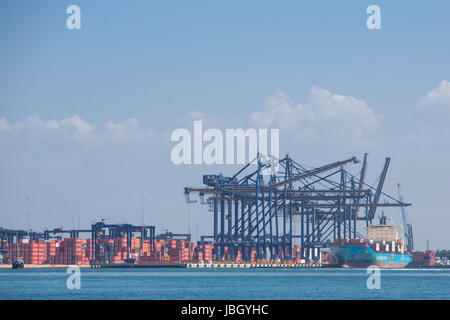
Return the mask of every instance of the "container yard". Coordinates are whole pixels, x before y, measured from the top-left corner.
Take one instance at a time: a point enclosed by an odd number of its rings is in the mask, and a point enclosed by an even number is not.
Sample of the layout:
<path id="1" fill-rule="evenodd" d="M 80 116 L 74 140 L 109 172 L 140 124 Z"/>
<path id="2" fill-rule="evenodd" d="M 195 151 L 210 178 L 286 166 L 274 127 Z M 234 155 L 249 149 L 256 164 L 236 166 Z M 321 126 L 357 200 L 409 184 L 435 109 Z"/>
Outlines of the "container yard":
<path id="1" fill-rule="evenodd" d="M 3 261 L 4 264 L 10 264 L 18 258 L 23 260 L 25 264 L 76 265 L 88 265 L 92 262 L 108 264 L 118 264 L 123 263 L 128 259 L 134 259 L 136 263 L 143 264 L 177 264 L 192 261 L 204 252 L 208 255 L 208 246 L 197 247 L 194 253 L 194 243 L 183 240 L 155 240 L 156 245 L 155 250 L 151 251 L 149 243 L 144 243 L 142 247 L 140 239 L 132 238 L 131 243 L 131 255 L 128 254 L 127 242 L 127 238 L 103 239 L 98 239 L 96 243 L 98 256 L 94 259 L 92 255 L 92 239 L 68 238 L 62 240 L 44 240 L 22 241 L 18 243 L 7 244 L 4 249 L 5 254 Z"/>
<path id="2" fill-rule="evenodd" d="M 221 174 L 206 175 L 202 177 L 205 186 L 200 188 L 186 187 L 184 191 L 186 203 L 195 203 L 190 197 L 193 193 L 199 195 L 199 204 L 207 206 L 213 217 L 212 234 L 202 235 L 196 244 L 191 239 L 191 234 L 177 234 L 169 232 L 155 235 L 155 226 L 124 224 L 108 224 L 103 220 L 93 223 L 90 229 L 79 229 L 67 230 L 60 228 L 40 232 L 0 228 L 1 245 L 0 250 L 2 263 L 9 265 L 19 261 L 26 265 L 73 265 L 103 267 L 168 265 L 186 267 L 248 267 L 246 266 L 271 267 L 338 266 L 341 260 L 331 248 L 337 243 L 355 243 L 363 249 L 372 246 L 379 251 L 372 242 L 365 245 L 367 239 L 362 230 L 382 231 L 373 224 L 378 208 L 401 207 L 406 241 L 395 236 L 396 244 L 391 248 L 399 248 L 398 254 L 410 255 L 413 251 L 412 238 L 412 226 L 407 224 L 404 207 L 411 205 L 404 202 L 399 185 L 399 200 L 383 192 L 383 187 L 391 158 L 386 159 L 376 185 L 372 187 L 365 182 L 368 157 L 365 153 L 358 175 L 351 174 L 347 167 L 361 162 L 355 157 L 327 164 L 313 169 L 307 169 L 287 155 L 282 159 L 276 162 L 259 154 L 256 159 L 231 176 L 226 177 Z M 434 265 L 434 252 L 413 253 L 413 265 Z M 386 231 L 398 233 L 400 229 L 393 226 L 385 226 Z M 382 246 L 386 246 L 383 236 L 377 233 Z M 384 255 L 391 255 L 390 249 L 386 249 Z"/>
<path id="3" fill-rule="evenodd" d="M 177 235 L 169 234 L 158 235 L 156 239 L 146 240 L 142 243 L 140 238 L 133 237 L 129 239 L 125 237 L 113 238 L 104 238 L 100 237 L 95 239 L 69 238 L 58 240 L 47 240 L 41 239 L 35 240 L 21 239 L 17 242 L 5 244 L 5 240 L 2 248 L 3 264 L 9 265 L 18 260 L 22 260 L 25 265 L 76 265 L 87 266 L 94 265 L 99 266 L 125 264 L 148 265 L 167 265 L 206 264 L 210 265 L 213 260 L 213 245 L 204 243 L 195 244 L 187 239 L 173 239 Z M 267 264 L 268 261 L 256 260 L 256 250 L 253 248 L 252 258 L 249 262 Z M 302 262 L 299 254 L 295 254 L 291 264 Z M 236 260 L 227 263 L 236 263 L 243 262 L 242 257 L 238 256 Z M 295 245 L 295 252 L 300 253 L 300 247 Z M 273 263 L 280 262 L 274 260 L 268 262 Z M 131 247 L 127 247 L 127 243 L 131 243 Z"/>

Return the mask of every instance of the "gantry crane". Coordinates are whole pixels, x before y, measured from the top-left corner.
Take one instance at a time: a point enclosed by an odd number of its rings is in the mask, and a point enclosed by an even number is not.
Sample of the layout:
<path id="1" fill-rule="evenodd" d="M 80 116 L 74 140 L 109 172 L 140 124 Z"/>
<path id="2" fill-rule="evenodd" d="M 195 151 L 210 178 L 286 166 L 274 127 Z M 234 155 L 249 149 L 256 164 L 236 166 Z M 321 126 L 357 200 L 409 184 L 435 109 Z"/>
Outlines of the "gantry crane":
<path id="1" fill-rule="evenodd" d="M 213 254 L 215 259 L 235 259 L 239 252 L 244 260 L 249 260 L 252 252 L 257 251 L 257 258 L 264 259 L 269 257 L 290 260 L 293 255 L 293 245 L 295 238 L 300 240 L 302 258 L 315 260 L 319 248 L 327 246 L 327 241 L 346 238 L 360 238 L 364 237 L 357 231 L 357 221 L 365 221 L 367 226 L 373 221 L 377 207 L 410 206 L 382 192 L 390 158 L 386 158 L 385 164 L 376 188 L 365 183 L 367 160 L 366 153 L 359 177 L 353 175 L 344 167 L 360 162 L 354 157 L 308 170 L 287 155 L 276 163 L 279 170 L 271 170 L 275 164 L 259 153 L 257 157 L 231 177 L 225 177 L 221 175 L 203 175 L 203 182 L 207 187 L 195 188 L 187 187 L 183 190 L 188 202 L 190 193 L 198 193 L 200 197 L 200 204 L 208 204 L 213 215 L 213 235 L 201 238 L 212 238 L 214 246 Z M 382 194 L 394 202 L 379 202 Z M 294 224 L 300 226 L 300 233 L 294 234 Z M 366 208 L 360 216 L 357 212 L 360 207 Z M 299 217 L 295 222 L 293 217 Z M 210 197 L 205 201 L 204 196 Z"/>

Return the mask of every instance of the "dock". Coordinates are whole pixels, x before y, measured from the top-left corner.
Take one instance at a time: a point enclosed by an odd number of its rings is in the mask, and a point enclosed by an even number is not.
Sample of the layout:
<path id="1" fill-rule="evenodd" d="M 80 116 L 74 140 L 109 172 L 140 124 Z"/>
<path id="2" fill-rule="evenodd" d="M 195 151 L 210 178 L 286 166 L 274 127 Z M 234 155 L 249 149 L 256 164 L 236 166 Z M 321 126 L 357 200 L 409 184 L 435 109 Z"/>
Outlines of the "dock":
<path id="1" fill-rule="evenodd" d="M 124 263 L 122 264 L 91 264 L 90 268 L 186 268 L 195 269 L 199 268 L 212 269 L 239 269 L 262 268 L 270 268 L 274 269 L 287 268 L 320 268 L 323 266 L 319 263 L 313 264 L 285 264 L 281 263 L 277 264 L 239 263 L 197 263 L 175 264 L 130 264 Z"/>
<path id="2" fill-rule="evenodd" d="M 215 263 L 207 264 L 195 263 L 187 264 L 187 268 L 223 268 L 227 269 L 232 268 L 271 268 L 275 269 L 284 268 L 319 268 L 323 266 L 320 264 L 285 264 L 281 263 L 277 264 L 271 264 L 237 263 Z"/>
<path id="3" fill-rule="evenodd" d="M 188 266 L 185 264 L 140 264 L 122 263 L 118 263 L 116 264 L 113 263 L 109 264 L 91 264 L 90 267 L 93 268 L 173 268 L 185 268 Z"/>
<path id="4" fill-rule="evenodd" d="M 76 266 L 80 268 L 90 268 L 90 265 L 78 265 L 58 264 L 24 264 L 24 269 L 66 269 L 70 267 Z M 12 268 L 11 264 L 0 264 L 0 269 L 10 269 Z"/>

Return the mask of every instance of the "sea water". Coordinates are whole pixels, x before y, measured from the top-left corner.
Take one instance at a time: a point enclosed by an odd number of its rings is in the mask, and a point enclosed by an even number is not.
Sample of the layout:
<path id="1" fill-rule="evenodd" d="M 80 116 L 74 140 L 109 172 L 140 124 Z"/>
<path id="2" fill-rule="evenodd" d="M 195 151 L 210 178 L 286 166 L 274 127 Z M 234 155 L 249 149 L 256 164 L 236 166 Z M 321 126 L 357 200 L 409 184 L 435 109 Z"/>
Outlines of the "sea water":
<path id="1" fill-rule="evenodd" d="M 365 269 L 306 269 L 128 269 L 80 269 L 80 289 L 68 289 L 67 280 L 70 275 L 66 273 L 66 269 L 26 269 L 20 270 L 0 269 L 0 299 L 207 299 L 450 299 L 450 269 L 417 269 L 381 270 L 380 279 L 380 289 L 369 289 L 368 280 L 370 276 Z"/>

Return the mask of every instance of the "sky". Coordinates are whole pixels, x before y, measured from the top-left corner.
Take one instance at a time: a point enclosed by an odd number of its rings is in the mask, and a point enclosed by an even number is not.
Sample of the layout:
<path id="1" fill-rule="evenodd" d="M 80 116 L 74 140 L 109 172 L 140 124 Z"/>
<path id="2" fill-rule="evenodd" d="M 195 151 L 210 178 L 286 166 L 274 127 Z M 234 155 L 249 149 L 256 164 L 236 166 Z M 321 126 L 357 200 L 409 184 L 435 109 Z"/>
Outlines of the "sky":
<path id="1" fill-rule="evenodd" d="M 396 183 L 402 184 L 406 201 L 414 204 L 406 211 L 413 225 L 416 248 L 424 250 L 428 239 L 432 248 L 450 248 L 450 210 L 447 203 L 450 151 L 450 1 L 440 1 L 228 1 L 43 1 L 8 1 L 0 3 L 0 226 L 18 228 L 26 227 L 26 196 L 31 196 L 32 228 L 39 230 L 61 226 L 68 228 L 77 225 L 76 203 L 80 201 L 80 225 L 87 228 L 94 220 L 106 217 L 111 222 L 141 223 L 140 193 L 144 190 L 144 223 L 155 224 L 158 231 L 188 232 L 187 206 L 184 202 L 183 186 L 201 186 L 201 174 L 216 173 L 233 174 L 235 166 L 174 165 L 170 159 L 172 131 L 177 128 L 192 129 L 194 120 L 203 120 L 205 128 L 280 128 L 280 154 L 288 153 L 299 162 L 312 167 L 369 153 L 368 182 L 376 182 L 386 157 L 392 157 L 384 191 L 396 197 Z M 193 235 L 212 233 L 212 215 L 204 206 L 192 204 L 190 226 Z M 366 7 L 376 3 L 381 9 L 381 30 L 368 30 Z M 74 4 L 81 8 L 81 30 L 70 30 L 66 27 L 67 7 Z M 400 208 L 384 210 L 400 225 Z"/>

